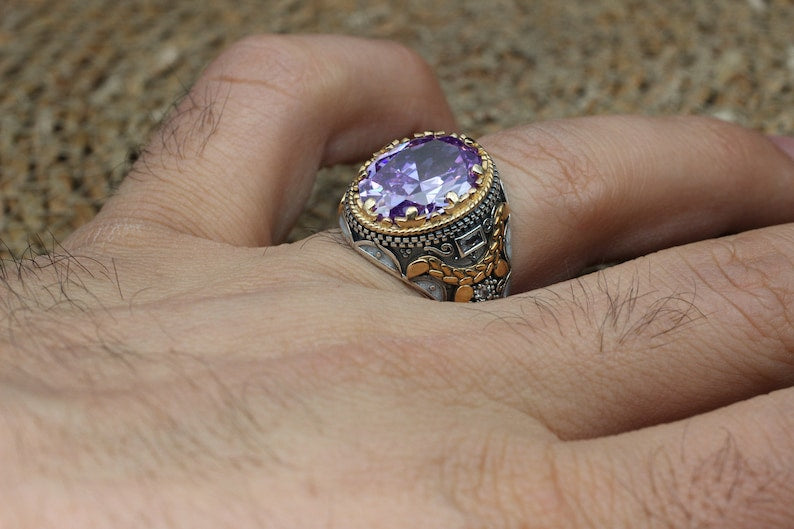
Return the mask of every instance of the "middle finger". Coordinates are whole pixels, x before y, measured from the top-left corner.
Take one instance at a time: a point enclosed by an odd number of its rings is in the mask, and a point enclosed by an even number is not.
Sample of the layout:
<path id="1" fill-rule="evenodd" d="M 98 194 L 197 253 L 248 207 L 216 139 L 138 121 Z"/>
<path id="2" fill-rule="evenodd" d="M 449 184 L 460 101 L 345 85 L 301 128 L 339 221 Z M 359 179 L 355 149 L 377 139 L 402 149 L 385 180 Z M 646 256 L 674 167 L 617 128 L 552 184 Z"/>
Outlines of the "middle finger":
<path id="1" fill-rule="evenodd" d="M 790 274 L 794 255 L 794 227 L 785 225 L 667 250 L 592 275 L 512 298 L 491 306 L 496 320 L 489 330 L 490 345 L 474 370 L 499 375 L 499 396 L 543 419 L 551 429 L 566 439 L 612 433 L 691 415 L 790 384 L 794 377 L 790 355 L 794 347 L 794 277 Z M 530 166 L 530 178 L 510 184 L 524 194 L 524 201 L 513 198 L 517 234 L 515 270 L 525 267 L 521 282 L 548 281 L 556 274 L 571 273 L 564 267 L 546 269 L 542 264 L 550 259 L 538 246 L 553 254 L 566 253 L 568 262 L 582 266 L 593 260 L 630 256 L 686 241 L 794 219 L 794 163 L 764 137 L 731 125 L 700 119 L 649 120 L 604 118 L 584 125 L 575 135 L 593 138 L 599 127 L 606 134 L 583 150 L 591 162 L 578 164 L 570 160 L 549 162 L 550 148 L 538 149 L 537 136 L 561 133 L 532 130 L 531 147 L 521 150 L 516 134 L 506 141 L 512 142 L 513 164 L 501 164 L 506 180 L 517 167 Z M 539 234 L 534 256 L 530 257 L 528 221 L 556 209 L 559 222 L 537 222 Z M 543 163 L 572 170 L 554 184 Z M 560 249 L 550 246 L 550 233 Z M 540 170 L 531 159 L 540 156 Z M 556 152 L 571 152 L 568 144 Z"/>
<path id="2" fill-rule="evenodd" d="M 514 258 L 513 291 L 528 290 L 573 277 L 590 265 L 635 257 L 666 247 L 767 225 L 794 221 L 794 163 L 763 135 L 714 119 L 694 117 L 653 118 L 634 116 L 610 116 L 558 121 L 534 125 L 483 138 L 482 142 L 495 158 L 511 200 Z"/>

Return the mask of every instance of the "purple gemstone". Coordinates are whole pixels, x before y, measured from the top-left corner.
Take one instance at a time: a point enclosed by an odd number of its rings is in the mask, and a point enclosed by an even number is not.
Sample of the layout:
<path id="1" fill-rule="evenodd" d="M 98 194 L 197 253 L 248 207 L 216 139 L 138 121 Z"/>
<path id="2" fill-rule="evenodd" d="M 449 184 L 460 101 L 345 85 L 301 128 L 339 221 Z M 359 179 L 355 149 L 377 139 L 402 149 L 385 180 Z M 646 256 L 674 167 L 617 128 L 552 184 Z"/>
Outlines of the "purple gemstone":
<path id="1" fill-rule="evenodd" d="M 400 144 L 375 159 L 366 169 L 367 176 L 358 183 L 359 194 L 363 203 L 372 198 L 376 203 L 371 210 L 379 219 L 403 217 L 410 206 L 416 207 L 419 215 L 429 219 L 434 212 L 443 212 L 448 203 L 445 196 L 451 191 L 460 197 L 477 186 L 476 182 L 479 176 L 473 170 L 474 165 L 483 164 L 476 148 L 465 145 L 460 139 L 450 136 L 416 138 Z"/>

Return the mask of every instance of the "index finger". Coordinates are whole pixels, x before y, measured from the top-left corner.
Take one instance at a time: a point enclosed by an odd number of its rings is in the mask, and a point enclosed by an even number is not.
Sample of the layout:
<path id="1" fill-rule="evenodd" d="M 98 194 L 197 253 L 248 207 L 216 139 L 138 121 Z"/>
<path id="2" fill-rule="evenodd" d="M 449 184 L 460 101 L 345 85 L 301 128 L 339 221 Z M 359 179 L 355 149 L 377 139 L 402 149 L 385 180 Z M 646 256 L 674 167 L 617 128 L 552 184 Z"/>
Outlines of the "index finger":
<path id="1" fill-rule="evenodd" d="M 93 222 L 69 241 L 73 244 L 115 232 L 118 224 L 149 223 L 184 233 L 241 246 L 269 245 L 281 241 L 292 226 L 310 192 L 315 173 L 320 166 L 359 159 L 396 136 L 428 128 L 454 128 L 454 120 L 439 85 L 427 64 L 415 53 L 397 43 L 338 36 L 260 36 L 244 39 L 225 52 L 208 67 L 143 153 L 118 191 Z"/>

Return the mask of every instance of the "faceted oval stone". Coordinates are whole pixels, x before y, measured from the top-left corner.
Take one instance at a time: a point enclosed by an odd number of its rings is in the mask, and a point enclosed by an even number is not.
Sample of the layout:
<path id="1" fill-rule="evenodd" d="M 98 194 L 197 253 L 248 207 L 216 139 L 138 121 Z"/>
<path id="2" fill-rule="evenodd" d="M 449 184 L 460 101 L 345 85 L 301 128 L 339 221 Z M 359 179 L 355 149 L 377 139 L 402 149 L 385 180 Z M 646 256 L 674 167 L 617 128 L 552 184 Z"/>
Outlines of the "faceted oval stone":
<path id="1" fill-rule="evenodd" d="M 468 146 L 460 139 L 452 136 L 430 137 L 416 138 L 402 143 L 377 157 L 366 167 L 366 175 L 358 184 L 359 195 L 363 204 L 372 199 L 374 203 L 370 210 L 380 220 L 384 218 L 392 219 L 406 216 L 406 210 L 412 206 L 416 208 L 419 216 L 424 216 L 429 219 L 434 212 L 443 213 L 448 204 L 446 196 L 451 192 L 461 196 L 475 188 L 479 175 L 473 171 L 473 166 L 482 164 L 482 160 L 475 147 Z"/>

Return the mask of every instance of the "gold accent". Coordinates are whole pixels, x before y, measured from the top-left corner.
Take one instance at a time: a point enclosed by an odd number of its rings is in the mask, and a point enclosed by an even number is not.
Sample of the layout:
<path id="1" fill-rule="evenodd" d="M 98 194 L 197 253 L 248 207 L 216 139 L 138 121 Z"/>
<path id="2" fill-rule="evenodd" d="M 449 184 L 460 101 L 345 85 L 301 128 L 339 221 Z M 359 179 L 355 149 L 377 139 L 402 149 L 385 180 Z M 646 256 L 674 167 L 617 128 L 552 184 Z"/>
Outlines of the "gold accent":
<path id="1" fill-rule="evenodd" d="M 419 227 L 425 224 L 427 220 L 425 216 L 418 217 L 418 210 L 415 206 L 411 206 L 406 209 L 406 217 L 399 217 L 395 219 L 395 223 L 400 227 L 405 228 L 410 228 Z"/>
<path id="2" fill-rule="evenodd" d="M 496 276 L 501 278 L 506 276 L 509 271 L 509 265 L 505 259 L 499 259 L 494 270 L 494 273 Z"/>
<path id="3" fill-rule="evenodd" d="M 447 284 L 459 286 L 455 292 L 455 301 L 469 301 L 474 294 L 473 286 L 493 275 L 499 278 L 505 278 L 511 269 L 507 260 L 503 258 L 505 245 L 505 229 L 507 220 L 509 216 L 509 206 L 505 203 L 501 203 L 494 212 L 494 224 L 491 243 L 486 253 L 479 262 L 471 266 L 459 268 L 451 267 L 435 256 L 429 255 L 423 256 L 411 262 L 407 267 L 406 277 L 412 279 L 423 274 L 440 279 Z"/>
<path id="4" fill-rule="evenodd" d="M 428 263 L 420 261 L 415 261 L 409 265 L 406 269 L 406 276 L 408 279 L 412 279 L 421 275 L 425 274 L 429 271 L 430 267 Z"/>
<path id="5" fill-rule="evenodd" d="M 459 197 L 457 201 L 446 206 L 443 212 L 434 212 L 429 219 L 424 215 L 417 215 L 413 220 L 406 211 L 406 217 L 395 219 L 394 223 L 386 217 L 379 221 L 369 206 L 361 201 L 358 188 L 359 182 L 367 176 L 366 169 L 374 160 L 402 143 L 414 139 L 407 137 L 393 141 L 375 153 L 360 167 L 358 176 L 351 184 L 343 199 L 356 221 L 364 228 L 381 234 L 397 236 L 408 236 L 430 232 L 453 223 L 472 211 L 484 200 L 493 184 L 494 177 L 493 166 L 490 156 L 477 142 L 465 135 L 456 133 L 447 134 L 442 131 L 427 131 L 415 134 L 413 138 L 450 136 L 460 139 L 466 146 L 474 147 L 481 158 L 483 174 L 477 181 L 477 187 Z"/>
<path id="6" fill-rule="evenodd" d="M 472 286 L 464 285 L 458 288 L 455 293 L 454 300 L 457 302 L 466 302 L 470 301 L 474 294 L 474 290 Z"/>

